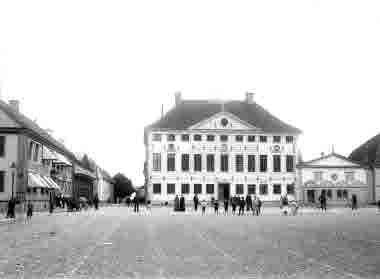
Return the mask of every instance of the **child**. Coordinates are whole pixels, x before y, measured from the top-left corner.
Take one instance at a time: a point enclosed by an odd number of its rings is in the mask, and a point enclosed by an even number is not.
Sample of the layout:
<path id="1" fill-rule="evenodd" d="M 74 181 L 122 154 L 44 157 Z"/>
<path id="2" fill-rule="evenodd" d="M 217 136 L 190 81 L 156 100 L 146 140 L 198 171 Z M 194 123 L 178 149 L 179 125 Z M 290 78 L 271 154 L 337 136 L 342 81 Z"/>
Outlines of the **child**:
<path id="1" fill-rule="evenodd" d="M 202 215 L 206 214 L 205 213 L 206 208 L 207 204 L 207 202 L 203 199 L 201 202 L 202 211 Z"/>
<path id="2" fill-rule="evenodd" d="M 30 221 L 33 214 L 33 205 L 30 200 L 29 202 L 28 200 L 27 209 L 27 220 L 25 221 Z"/>

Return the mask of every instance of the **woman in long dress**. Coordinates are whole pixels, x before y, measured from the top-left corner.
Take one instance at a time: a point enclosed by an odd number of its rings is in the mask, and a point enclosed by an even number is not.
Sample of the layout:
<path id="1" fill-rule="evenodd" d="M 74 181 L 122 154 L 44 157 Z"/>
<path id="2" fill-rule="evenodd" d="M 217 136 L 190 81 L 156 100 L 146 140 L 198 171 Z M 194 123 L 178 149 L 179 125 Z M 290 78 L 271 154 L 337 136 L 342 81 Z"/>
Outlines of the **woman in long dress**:
<path id="1" fill-rule="evenodd" d="M 178 195 L 176 195 L 174 201 L 174 211 L 178 211 L 179 209 L 180 203 L 179 205 L 179 200 Z"/>

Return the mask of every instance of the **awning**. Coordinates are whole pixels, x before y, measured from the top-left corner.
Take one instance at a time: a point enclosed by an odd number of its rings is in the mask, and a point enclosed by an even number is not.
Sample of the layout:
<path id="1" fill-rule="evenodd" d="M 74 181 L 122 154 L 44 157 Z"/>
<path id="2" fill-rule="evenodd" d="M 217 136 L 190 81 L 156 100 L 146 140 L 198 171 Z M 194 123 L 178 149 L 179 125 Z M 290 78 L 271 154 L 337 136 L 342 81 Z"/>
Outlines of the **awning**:
<path id="1" fill-rule="evenodd" d="M 66 157 L 58 153 L 56 153 L 56 158 L 58 159 L 54 162 L 57 164 L 64 164 L 70 166 L 72 166 L 72 164 L 68 159 L 67 161 Z"/>
<path id="2" fill-rule="evenodd" d="M 50 188 L 49 184 L 38 174 L 37 173 L 33 173 L 29 172 L 28 175 L 28 186 L 32 188 Z"/>
<path id="3" fill-rule="evenodd" d="M 61 188 L 57 185 L 55 181 L 49 177 L 45 176 L 42 177 L 46 180 L 45 181 L 50 185 L 50 189 L 51 188 L 61 191 Z"/>

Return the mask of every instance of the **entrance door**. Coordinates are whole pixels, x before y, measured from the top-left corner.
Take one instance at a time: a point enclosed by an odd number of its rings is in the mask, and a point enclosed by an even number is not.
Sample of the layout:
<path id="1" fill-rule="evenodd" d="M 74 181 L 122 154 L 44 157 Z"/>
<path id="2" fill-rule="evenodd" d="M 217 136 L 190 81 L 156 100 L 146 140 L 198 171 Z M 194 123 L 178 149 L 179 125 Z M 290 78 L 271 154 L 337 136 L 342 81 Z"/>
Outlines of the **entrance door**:
<path id="1" fill-rule="evenodd" d="M 220 201 L 224 201 L 225 199 L 229 199 L 230 195 L 230 184 L 226 184 L 224 183 L 218 185 L 218 200 Z"/>
<path id="2" fill-rule="evenodd" d="M 307 190 L 307 201 L 310 203 L 315 203 L 315 190 Z"/>

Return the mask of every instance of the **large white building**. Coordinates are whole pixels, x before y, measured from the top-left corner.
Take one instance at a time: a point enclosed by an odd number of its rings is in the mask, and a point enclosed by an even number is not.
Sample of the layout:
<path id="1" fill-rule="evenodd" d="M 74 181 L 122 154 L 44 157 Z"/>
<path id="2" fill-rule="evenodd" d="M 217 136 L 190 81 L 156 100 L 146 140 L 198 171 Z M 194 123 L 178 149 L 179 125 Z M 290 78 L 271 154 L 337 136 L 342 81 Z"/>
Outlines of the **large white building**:
<path id="1" fill-rule="evenodd" d="M 257 194 L 263 201 L 274 201 L 279 200 L 281 195 L 288 194 L 298 199 L 302 193 L 298 193 L 296 169 L 298 154 L 297 142 L 300 130 L 281 121 L 256 103 L 253 98 L 253 93 L 247 93 L 244 101 L 237 101 L 183 100 L 180 93 L 176 93 L 175 100 L 175 106 L 160 119 L 145 129 L 145 141 L 146 151 L 145 174 L 147 199 L 153 203 L 164 202 L 172 202 L 176 195 L 183 195 L 186 200 L 192 200 L 195 193 L 201 198 L 209 200 L 213 197 L 220 200 L 235 195 Z"/>

